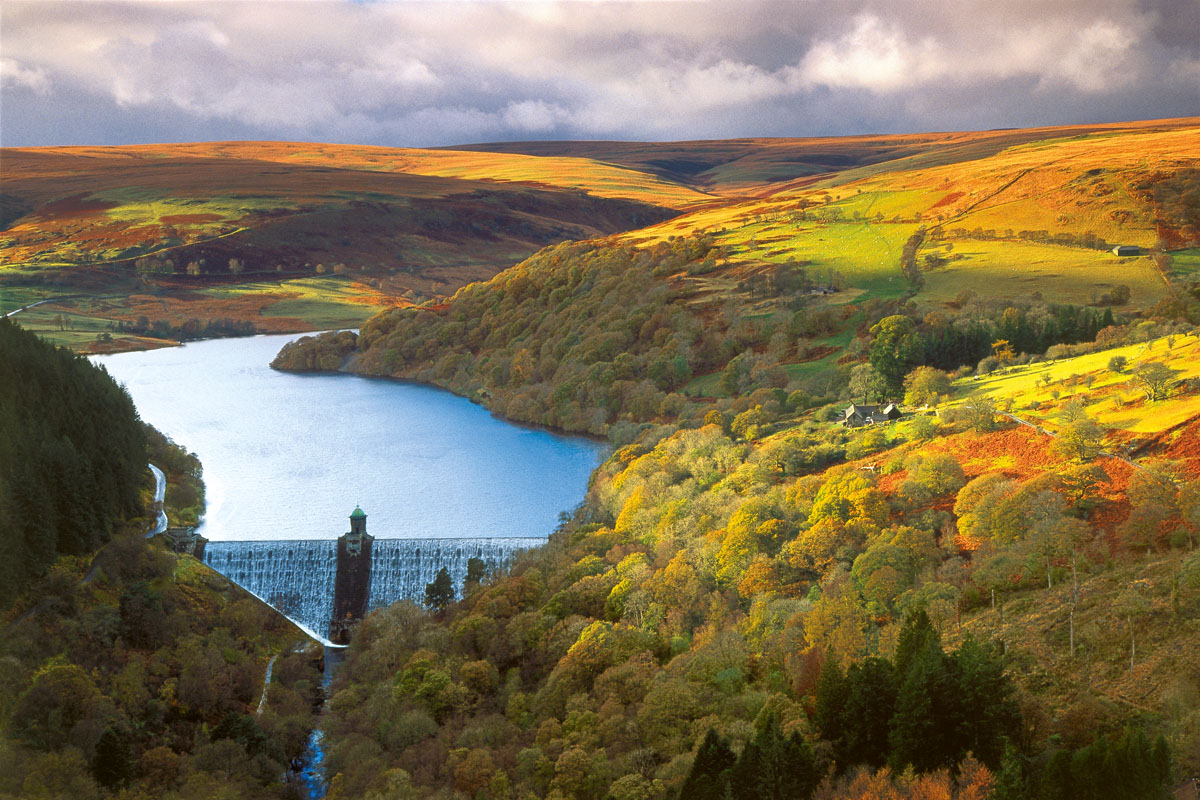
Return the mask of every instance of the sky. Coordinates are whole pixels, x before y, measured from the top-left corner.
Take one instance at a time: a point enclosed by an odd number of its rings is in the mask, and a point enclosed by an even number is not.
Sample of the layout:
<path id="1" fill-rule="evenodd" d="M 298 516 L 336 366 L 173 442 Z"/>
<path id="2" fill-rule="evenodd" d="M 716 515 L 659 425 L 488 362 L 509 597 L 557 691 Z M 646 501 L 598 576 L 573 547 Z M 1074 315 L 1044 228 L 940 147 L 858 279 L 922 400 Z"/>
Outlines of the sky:
<path id="1" fill-rule="evenodd" d="M 789 2 L 330 2 L 326 0 L 99 2 L 80 0 L 4 0 L 0 5 L 0 145 L 19 146 L 231 140 L 285 140 L 411 146 L 550 139 L 672 140 L 988 129 L 1200 115 L 1200 0 L 793 0 Z"/>

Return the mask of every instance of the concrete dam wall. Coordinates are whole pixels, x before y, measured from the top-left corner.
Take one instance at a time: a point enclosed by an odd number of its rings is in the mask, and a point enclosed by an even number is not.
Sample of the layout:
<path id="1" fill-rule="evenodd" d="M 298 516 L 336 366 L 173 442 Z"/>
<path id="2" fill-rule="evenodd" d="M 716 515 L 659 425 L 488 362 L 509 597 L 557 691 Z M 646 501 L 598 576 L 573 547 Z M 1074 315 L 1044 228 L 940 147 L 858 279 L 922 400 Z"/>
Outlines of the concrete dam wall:
<path id="1" fill-rule="evenodd" d="M 334 618 L 335 586 L 338 581 L 339 540 L 208 541 L 202 557 L 205 563 L 322 637 L 328 636 Z M 365 607 L 369 611 L 406 599 L 421 603 L 426 587 L 443 567 L 449 572 L 457 596 L 461 596 L 469 558 L 480 558 L 491 572 L 509 567 L 517 552 L 544 544 L 542 538 L 498 538 L 490 539 L 441 538 L 435 539 L 367 539 L 361 555 L 370 564 L 365 581 L 342 579 L 342 591 L 360 595 L 362 585 L 366 586 Z M 363 604 L 362 597 L 341 598 L 341 602 L 354 606 Z"/>

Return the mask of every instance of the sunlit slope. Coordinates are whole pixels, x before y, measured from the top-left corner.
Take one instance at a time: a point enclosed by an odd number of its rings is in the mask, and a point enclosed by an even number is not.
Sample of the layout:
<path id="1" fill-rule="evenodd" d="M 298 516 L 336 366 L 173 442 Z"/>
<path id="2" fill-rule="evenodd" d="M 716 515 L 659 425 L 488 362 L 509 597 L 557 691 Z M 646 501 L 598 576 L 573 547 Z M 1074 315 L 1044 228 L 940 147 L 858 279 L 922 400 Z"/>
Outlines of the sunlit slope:
<path id="1" fill-rule="evenodd" d="M 1053 430 L 1061 426 L 1060 410 L 1069 401 L 1076 397 L 1085 404 L 1087 413 L 1104 427 L 1134 437 L 1161 433 L 1200 415 L 1200 393 L 1176 392 L 1164 399 L 1148 403 L 1142 383 L 1136 378 L 1136 369 L 1143 364 L 1158 363 L 1176 371 L 1173 380 L 1181 382 L 1200 379 L 1200 338 L 1193 336 L 1168 336 L 1144 342 L 1068 358 L 1011 367 L 979 379 L 965 379 L 956 383 L 956 390 L 964 403 L 970 403 L 972 398 L 987 397 L 998 403 L 1009 405 L 1017 415 Z M 1108 366 L 1116 358 L 1124 359 L 1125 366 L 1119 371 Z"/>
<path id="2" fill-rule="evenodd" d="M 901 268 L 902 249 L 910 237 L 922 232 L 915 259 L 923 283 L 919 297 L 931 303 L 946 303 L 967 289 L 985 297 L 1020 298 L 1039 292 L 1049 301 L 1090 303 L 1122 283 L 1130 287 L 1134 305 L 1151 306 L 1170 291 L 1151 256 L 1118 259 L 1107 250 L 1116 244 L 1177 247 L 1197 237 L 1197 210 L 1173 199 L 1200 181 L 1200 124 L 1177 129 L 1112 131 L 1019 144 L 983 158 L 921 168 L 886 171 L 841 184 L 784 189 L 764 198 L 695 211 L 644 230 L 623 234 L 628 241 L 651 242 L 699 231 L 711 232 L 726 248 L 730 267 L 798 263 L 817 275 L 834 270 L 842 275 L 854 295 L 899 296 L 915 288 Z"/>
<path id="3" fill-rule="evenodd" d="M 675 209 L 682 209 L 713 201 L 713 196 L 645 172 L 586 158 L 562 157 L 539 157 L 526 155 L 421 149 L 403 149 L 372 156 L 368 153 L 362 154 L 377 168 L 403 173 L 463 179 L 537 184 L 582 191 L 594 196 L 630 200 Z M 315 155 L 310 152 L 295 154 L 293 160 L 317 164 L 322 156 L 342 166 L 346 159 L 340 148 L 328 150 L 322 145 Z"/>
<path id="4" fill-rule="evenodd" d="M 897 169 L 913 170 L 991 156 L 1007 148 L 1034 141 L 1104 132 L 1166 130 L 1195 126 L 1196 120 L 1170 119 L 1058 127 L 807 138 L 757 138 L 668 142 L 574 141 L 505 142 L 454 146 L 446 150 L 522 154 L 544 157 L 573 156 L 623 165 L 717 194 L 730 196 L 758 194 L 770 187 L 780 188 L 788 183 L 834 185 Z"/>
<path id="5" fill-rule="evenodd" d="M 164 154 L 245 159 L 317 166 L 330 166 L 344 170 L 361 170 L 479 180 L 541 184 L 546 186 L 584 191 L 595 196 L 631 200 L 672 208 L 684 208 L 711 199 L 706 194 L 638 169 L 606 163 L 592 158 L 565 156 L 539 157 L 517 154 L 307 143 L 251 142 L 223 142 L 170 145 L 163 149 L 153 146 L 131 148 L 153 158 Z"/>

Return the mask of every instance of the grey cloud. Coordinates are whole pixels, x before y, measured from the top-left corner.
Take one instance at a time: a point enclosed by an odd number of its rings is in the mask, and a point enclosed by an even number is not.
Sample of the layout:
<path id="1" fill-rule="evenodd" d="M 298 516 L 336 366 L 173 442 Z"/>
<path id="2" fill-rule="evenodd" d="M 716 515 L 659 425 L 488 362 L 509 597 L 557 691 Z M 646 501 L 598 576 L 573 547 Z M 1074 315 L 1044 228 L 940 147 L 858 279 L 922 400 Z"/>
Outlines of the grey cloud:
<path id="1" fill-rule="evenodd" d="M 253 138 L 320 140 L 399 145 L 425 145 L 528 138 L 665 139 L 974 128 L 1200 114 L 1200 43 L 1178 32 L 1200 23 L 1196 0 L 964 0 L 951 5 L 937 0 L 751 3 L 344 3 L 340 2 L 84 3 L 5 1 L 0 36 L 0 142 L 17 145 Z"/>

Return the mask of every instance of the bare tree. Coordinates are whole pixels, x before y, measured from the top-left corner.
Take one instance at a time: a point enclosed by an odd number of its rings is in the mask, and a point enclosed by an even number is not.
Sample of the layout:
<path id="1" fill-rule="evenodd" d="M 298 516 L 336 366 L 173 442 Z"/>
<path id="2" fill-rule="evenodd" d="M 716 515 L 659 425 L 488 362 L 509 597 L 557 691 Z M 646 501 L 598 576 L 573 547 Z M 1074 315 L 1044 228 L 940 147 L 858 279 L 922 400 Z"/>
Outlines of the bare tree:
<path id="1" fill-rule="evenodd" d="M 1139 383 L 1148 400 L 1153 401 L 1164 399 L 1169 396 L 1171 388 L 1181 371 L 1172 368 L 1161 362 L 1152 361 L 1141 364 L 1132 370 L 1135 381 Z"/>

